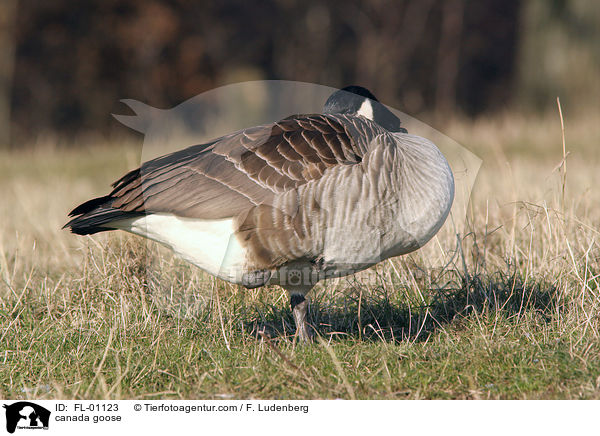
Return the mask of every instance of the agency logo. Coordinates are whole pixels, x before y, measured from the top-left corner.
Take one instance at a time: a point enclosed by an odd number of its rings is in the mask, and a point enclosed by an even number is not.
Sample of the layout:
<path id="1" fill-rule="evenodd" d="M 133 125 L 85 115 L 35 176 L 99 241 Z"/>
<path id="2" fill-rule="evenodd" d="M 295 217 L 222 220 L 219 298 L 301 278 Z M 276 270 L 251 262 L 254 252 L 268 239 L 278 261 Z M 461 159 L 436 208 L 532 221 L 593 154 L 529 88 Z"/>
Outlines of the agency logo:
<path id="1" fill-rule="evenodd" d="M 295 227 L 287 233 L 277 226 L 303 222 L 302 210 L 328 224 L 318 236 L 321 256 L 310 262 L 296 262 L 287 268 L 241 271 L 240 240 L 242 234 L 228 224 L 216 233 L 211 233 L 211 244 L 196 244 L 186 259 L 204 264 L 213 274 L 230 281 L 238 281 L 248 288 L 255 288 L 270 282 L 286 286 L 311 288 L 319 280 L 358 272 L 379 262 L 402 246 L 411 251 L 423 245 L 434 233 L 432 207 L 438 200 L 417 201 L 408 214 L 397 216 L 403 209 L 402 199 L 387 194 L 378 201 L 371 198 L 361 209 L 363 214 L 353 215 L 363 222 L 360 239 L 351 234 L 352 227 L 345 214 L 357 208 L 334 200 L 338 198 L 334 195 L 331 201 L 322 200 L 322 194 L 308 190 L 306 196 L 283 201 L 275 200 L 272 192 L 292 189 L 290 185 L 267 188 L 268 183 L 282 183 L 289 176 L 296 187 L 295 177 L 321 178 L 319 159 L 334 159 L 311 154 L 319 163 L 297 163 L 306 158 L 288 150 L 287 139 L 293 133 L 280 134 L 274 123 L 298 118 L 290 114 L 322 114 L 326 103 L 338 89 L 325 86 L 295 81 L 261 80 L 231 84 L 208 91 L 168 109 L 158 109 L 132 99 L 121 100 L 134 114 L 114 116 L 119 122 L 145 135 L 140 164 L 170 153 L 178 153 L 182 160 L 165 185 L 162 194 L 149 186 L 160 179 L 152 165 L 141 166 L 139 180 L 142 188 L 137 199 L 149 208 L 170 192 L 181 190 L 181 195 L 169 207 L 187 201 L 186 214 L 198 209 L 200 202 L 213 204 L 221 212 L 233 208 L 247 201 L 258 201 L 273 220 L 263 224 L 274 228 L 258 227 L 258 214 L 240 216 L 244 236 L 256 241 L 266 238 L 279 246 L 272 254 L 280 257 L 285 250 L 305 250 L 294 245 L 306 240 L 299 236 L 288 246 L 282 235 L 296 235 L 301 229 Z M 442 230 L 440 240 L 456 241 L 455 235 L 468 233 L 467 215 L 471 190 L 482 162 L 478 157 L 450 138 L 403 112 L 386 107 L 410 134 L 420 137 L 420 148 L 437 146 L 440 151 L 431 151 L 430 160 L 442 153 L 452 169 L 455 188 L 451 214 Z M 149 246 L 145 258 L 148 289 L 157 297 L 155 301 L 170 313 L 186 316 L 197 314 L 201 307 L 212 299 L 211 286 L 198 286 L 197 290 L 206 289 L 209 293 L 191 298 L 188 292 L 174 292 L 171 275 L 163 273 L 162 258 Z M 432 268 L 445 268 L 456 252 L 453 244 L 440 252 L 430 242 L 426 258 Z M 366 286 L 381 286 L 380 272 L 371 274 L 368 270 L 360 274 L 358 281 Z M 198 200 L 185 200 L 194 194 L 190 190 L 192 177 L 215 191 L 203 190 Z M 312 131 L 305 120 L 301 126 L 291 127 L 297 134 Z M 261 243 L 246 239 L 248 250 L 263 250 Z M 208 152 L 202 159 L 193 155 L 200 147 L 221 152 Z M 301 166 L 307 173 L 302 176 L 293 175 Z M 389 246 L 393 233 L 397 246 Z M 312 153 L 312 144 L 304 153 Z M 387 186 L 382 192 L 387 192 L 392 186 Z M 356 136 L 363 134 L 351 129 Z M 258 126 L 240 134 L 251 126 Z M 349 141 L 358 139 L 344 136 Z M 384 217 L 395 217 L 391 222 Z"/>
<path id="2" fill-rule="evenodd" d="M 48 429 L 51 412 L 43 407 L 31 402 L 22 401 L 7 405 L 2 405 L 6 410 L 6 428 L 9 433 L 14 433 L 16 429 Z"/>

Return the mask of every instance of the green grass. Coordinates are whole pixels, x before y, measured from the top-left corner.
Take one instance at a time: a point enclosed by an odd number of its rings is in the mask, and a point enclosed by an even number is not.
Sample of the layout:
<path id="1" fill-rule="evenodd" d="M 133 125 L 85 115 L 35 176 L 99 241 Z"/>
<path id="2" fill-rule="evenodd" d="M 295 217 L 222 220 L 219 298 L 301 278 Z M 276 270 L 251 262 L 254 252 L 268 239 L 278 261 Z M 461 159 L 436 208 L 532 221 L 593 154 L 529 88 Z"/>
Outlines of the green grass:
<path id="1" fill-rule="evenodd" d="M 561 158 L 560 136 L 542 153 L 507 152 L 500 139 L 507 121 L 491 122 L 473 129 L 484 163 L 471 203 L 468 227 L 462 230 L 460 251 L 452 227 L 446 226 L 435 240 L 416 253 L 384 262 L 365 273 L 320 284 L 313 293 L 309 321 L 319 329 L 319 340 L 307 346 L 293 341 L 293 321 L 285 293 L 277 287 L 248 290 L 221 282 L 174 258 L 168 251 L 133 236 L 116 233 L 81 238 L 60 230 L 70 208 L 94 195 L 104 194 L 110 182 L 137 164 L 138 151 L 127 145 L 76 150 L 38 147 L 32 151 L 1 152 L 0 192 L 5 206 L 0 211 L 0 396 L 6 398 L 117 398 L 306 399 L 327 398 L 388 399 L 525 398 L 600 398 L 599 248 L 600 198 L 593 185 L 598 163 L 595 150 L 586 155 L 585 135 L 577 134 L 579 144 L 570 158 L 565 205 L 561 199 L 560 173 L 553 170 Z M 523 148 L 542 150 L 526 125 L 514 121 L 507 147 L 510 151 L 522 131 Z M 457 139 L 469 130 L 466 124 L 453 127 Z M 547 144 L 553 140 L 540 132 L 540 140 Z M 480 150 L 489 142 L 488 155 Z M 507 158 L 496 163 L 493 155 Z"/>
<path id="2" fill-rule="evenodd" d="M 67 290 L 43 288 L 39 294 L 28 292 L 1 314 L 4 331 L 3 343 L 11 346 L 4 351 L 1 390 L 2 397 L 21 396 L 75 398 L 257 398 L 290 399 L 323 398 L 391 399 L 414 398 L 597 398 L 600 363 L 595 357 L 600 351 L 598 341 L 580 331 L 566 335 L 553 313 L 560 308 L 538 288 L 524 292 L 530 303 L 523 302 L 520 296 L 497 295 L 501 310 L 481 295 L 472 295 L 472 310 L 461 290 L 410 314 L 407 304 L 383 295 L 370 296 L 361 305 L 362 317 L 359 321 L 356 299 L 345 305 L 343 296 L 328 299 L 326 289 L 316 295 L 311 321 L 319 326 L 324 339 L 307 346 L 297 345 L 280 331 L 271 338 L 256 339 L 256 330 L 263 325 L 282 325 L 290 331 L 293 323 L 280 291 L 266 288 L 253 297 L 242 292 L 221 288 L 222 315 L 214 303 L 185 318 L 177 317 L 147 294 L 143 286 L 133 286 L 127 275 L 116 272 L 111 280 L 94 273 Z M 465 314 L 451 314 L 460 307 Z"/>

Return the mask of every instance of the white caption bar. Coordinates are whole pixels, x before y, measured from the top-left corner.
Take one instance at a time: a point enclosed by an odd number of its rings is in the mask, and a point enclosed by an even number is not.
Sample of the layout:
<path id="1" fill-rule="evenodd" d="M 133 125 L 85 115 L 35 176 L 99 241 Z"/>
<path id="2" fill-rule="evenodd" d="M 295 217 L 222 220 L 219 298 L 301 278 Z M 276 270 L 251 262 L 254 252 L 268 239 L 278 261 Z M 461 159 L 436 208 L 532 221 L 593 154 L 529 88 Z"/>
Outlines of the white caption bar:
<path id="1" fill-rule="evenodd" d="M 594 435 L 598 432 L 596 414 L 600 407 L 597 401 L 580 402 L 560 401 L 337 401 L 279 401 L 259 400 L 237 401 L 164 401 L 160 400 L 74 401 L 50 401 L 4 400 L 0 434 L 5 430 L 16 435 L 98 435 L 131 433 L 148 435 L 190 434 L 211 434 L 277 435 L 338 434 L 349 435 L 358 434 L 365 435 L 383 431 L 387 434 L 487 435 L 526 434 L 582 434 L 591 430 Z M 47 430 L 40 433 L 32 430 Z"/>

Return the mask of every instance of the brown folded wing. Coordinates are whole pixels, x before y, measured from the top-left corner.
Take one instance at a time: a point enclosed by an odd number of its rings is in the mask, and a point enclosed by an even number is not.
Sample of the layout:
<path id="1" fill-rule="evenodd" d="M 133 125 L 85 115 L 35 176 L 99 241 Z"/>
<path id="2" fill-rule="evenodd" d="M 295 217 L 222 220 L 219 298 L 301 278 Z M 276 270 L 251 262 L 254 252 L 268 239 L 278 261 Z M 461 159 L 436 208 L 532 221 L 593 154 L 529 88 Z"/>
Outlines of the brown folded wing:
<path id="1" fill-rule="evenodd" d="M 139 168 L 127 174 L 113 185 L 115 189 L 106 197 L 111 199 L 111 207 L 127 212 L 156 213 L 170 213 L 184 217 L 206 219 L 215 219 L 233 217 L 257 205 L 272 204 L 274 196 L 296 188 L 322 176 L 327 169 L 339 165 L 352 165 L 360 162 L 365 153 L 371 138 L 383 130 L 373 123 L 361 117 L 349 117 L 342 115 L 306 115 L 289 117 L 276 123 L 250 128 L 221 138 L 209 144 L 195 146 L 146 162 Z"/>

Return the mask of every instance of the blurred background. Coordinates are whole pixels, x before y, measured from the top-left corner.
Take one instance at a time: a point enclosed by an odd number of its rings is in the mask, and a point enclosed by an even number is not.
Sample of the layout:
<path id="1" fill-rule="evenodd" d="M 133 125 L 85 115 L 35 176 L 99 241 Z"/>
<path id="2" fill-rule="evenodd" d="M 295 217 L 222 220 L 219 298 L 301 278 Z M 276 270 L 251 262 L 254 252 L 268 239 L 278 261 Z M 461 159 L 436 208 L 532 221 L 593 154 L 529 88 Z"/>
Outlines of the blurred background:
<path id="1" fill-rule="evenodd" d="M 415 1 L 351 0 L 322 2 L 314 0 L 285 0 L 202 2 L 182 0 L 91 0 L 79 3 L 67 0 L 1 0 L 0 5 L 0 148 L 20 148 L 37 142 L 41 137 L 68 138 L 73 143 L 84 135 L 129 135 L 128 129 L 116 122 L 109 114 L 127 112 L 118 100 L 130 97 L 160 108 L 169 108 L 203 92 L 225 84 L 257 79 L 280 79 L 310 82 L 336 87 L 357 84 L 370 88 L 383 102 L 441 128 L 447 120 L 457 117 L 468 119 L 508 112 L 544 113 L 556 110 L 556 96 L 560 96 L 565 113 L 597 112 L 600 93 L 600 10 L 595 2 L 583 0 L 421 0 Z"/>
<path id="2" fill-rule="evenodd" d="M 69 398 L 348 398 L 383 398 L 600 399 L 600 188 L 600 2 L 592 0 L 256 0 L 0 0 L 0 351 L 0 398 Z M 274 288 L 247 290 L 215 280 L 174 258 L 166 249 L 119 231 L 82 238 L 63 229 L 69 211 L 86 200 L 109 193 L 109 184 L 147 159 L 149 136 L 161 155 L 170 131 L 162 127 L 144 137 L 115 120 L 110 114 L 134 114 L 120 99 L 131 99 L 163 109 L 219 93 L 230 117 L 206 105 L 185 120 L 232 132 L 236 115 L 244 124 L 260 119 L 259 112 L 278 107 L 269 93 L 261 101 L 253 92 L 244 100 L 231 90 L 260 87 L 268 79 L 271 90 L 288 81 L 314 83 L 293 86 L 312 90 L 356 84 L 369 88 L 384 103 L 400 111 L 409 130 L 434 141 L 451 163 L 457 185 L 453 214 L 430 244 L 411 254 L 385 262 L 363 274 L 325 283 L 314 292 L 314 313 L 335 348 L 315 347 L 307 353 L 286 340 L 258 347 L 253 335 L 260 324 L 293 325 L 284 293 Z M 564 137 L 555 97 L 561 100 L 565 124 Z M 469 164 L 467 151 L 484 161 Z M 297 104 L 300 99 L 284 97 L 281 102 Z M 298 364 L 292 372 L 285 354 Z M 426 123 L 426 131 L 407 115 Z"/>

